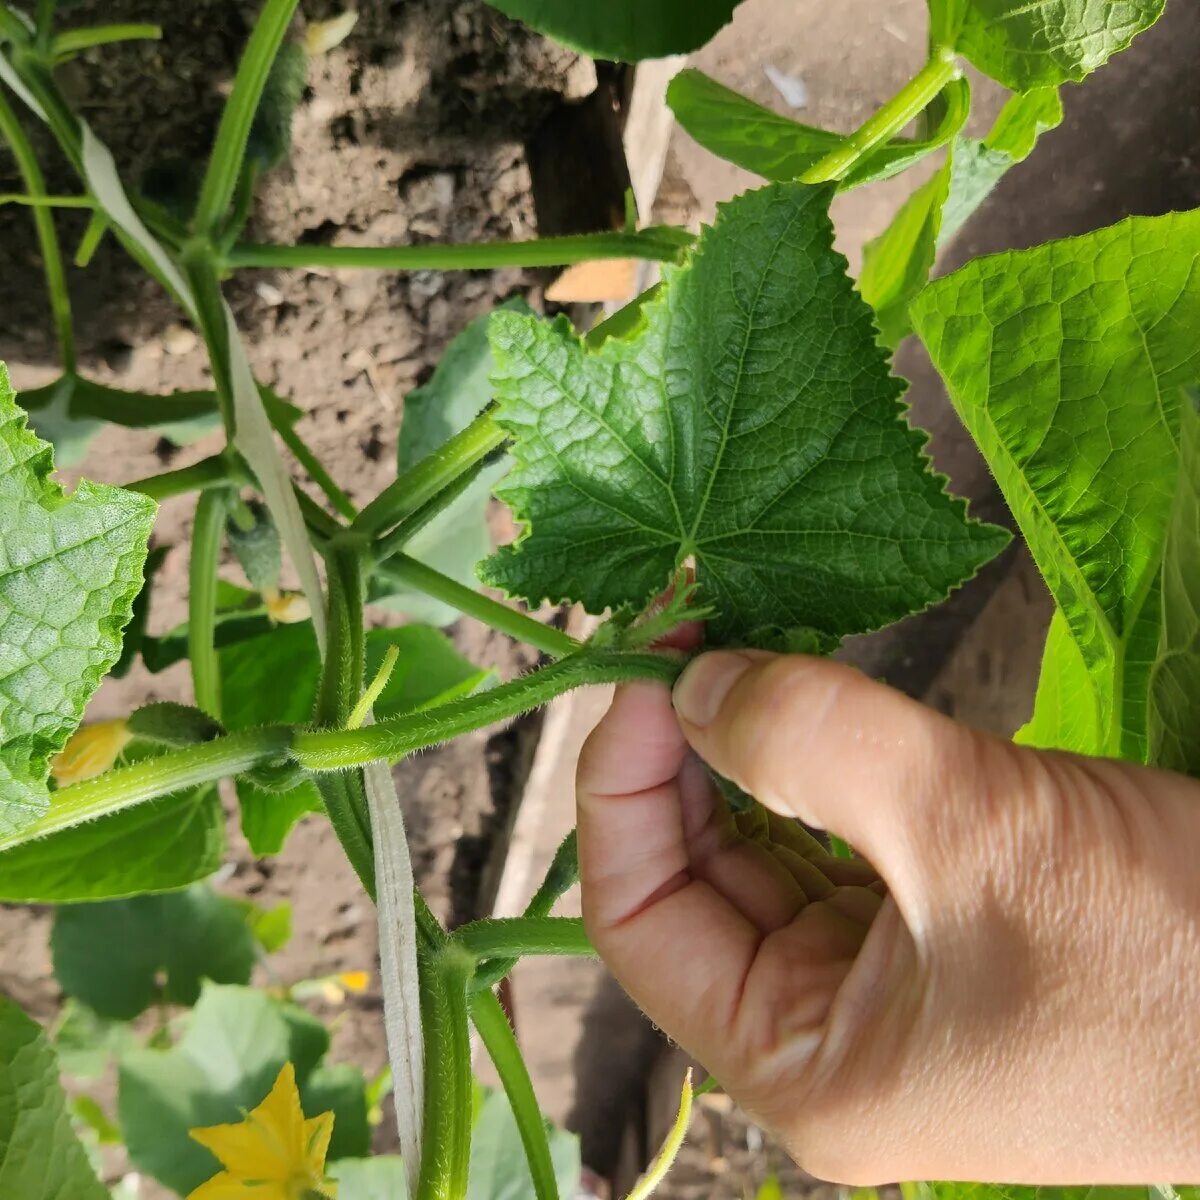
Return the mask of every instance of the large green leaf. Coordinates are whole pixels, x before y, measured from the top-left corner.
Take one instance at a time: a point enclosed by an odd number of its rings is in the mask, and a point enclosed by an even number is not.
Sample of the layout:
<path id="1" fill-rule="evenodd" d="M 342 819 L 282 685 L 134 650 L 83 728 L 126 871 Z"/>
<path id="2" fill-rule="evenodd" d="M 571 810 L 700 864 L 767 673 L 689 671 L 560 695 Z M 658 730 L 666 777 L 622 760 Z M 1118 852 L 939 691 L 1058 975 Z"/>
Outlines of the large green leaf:
<path id="1" fill-rule="evenodd" d="M 866 244 L 858 288 L 876 311 L 882 344 L 894 348 L 911 330 L 907 307 L 928 281 L 938 251 L 944 247 L 980 205 L 1006 172 L 1031 153 L 1039 136 L 1062 121 L 1062 109 L 1056 88 L 1046 88 L 1012 98 L 1005 106 L 990 133 L 983 140 L 956 138 L 941 169 L 908 199 L 884 233 Z"/>
<path id="2" fill-rule="evenodd" d="M 527 1200 L 534 1192 L 533 1184 L 515 1116 L 507 1096 L 501 1091 L 490 1091 L 486 1095 L 476 1117 L 473 1130 L 466 1200 Z M 550 1152 L 560 1196 L 574 1196 L 578 1193 L 580 1172 L 580 1146 L 576 1135 L 551 1127 L 548 1131 Z"/>
<path id="3" fill-rule="evenodd" d="M 717 642 L 772 640 L 795 629 L 817 630 L 826 640 L 884 625 L 939 600 L 1003 547 L 1007 534 L 971 521 L 921 455 L 922 437 L 905 424 L 900 403 L 902 388 L 874 341 L 871 313 L 845 275 L 845 260 L 834 251 L 827 209 L 833 189 L 777 183 L 727 204 L 688 265 L 668 272 L 664 292 L 644 308 L 645 322 L 629 339 L 611 338 L 591 352 L 562 319 L 548 323 L 501 312 L 492 318 L 499 420 L 515 437 L 517 466 L 502 493 L 526 528 L 522 538 L 484 563 L 485 579 L 530 602 L 577 600 L 593 612 L 624 604 L 640 605 L 664 587 L 678 566 L 693 557 L 702 600 L 718 610 L 710 627 Z"/>
<path id="4" fill-rule="evenodd" d="M 244 983 L 249 980 L 255 960 L 254 939 L 240 907 L 202 883 L 180 892 L 61 907 L 56 913 L 51 942 L 55 975 L 64 991 L 105 1017 L 131 1020 L 157 1001 L 187 1005 L 195 1003 L 205 978 L 221 983 Z"/>
<path id="5" fill-rule="evenodd" d="M 318 1067 L 329 1046 L 328 1032 L 309 1015 L 252 988 L 206 984 L 178 1045 L 168 1050 L 143 1049 L 124 1053 L 119 1064 L 119 1121 L 132 1160 L 139 1168 L 184 1196 L 221 1169 L 215 1157 L 188 1136 L 189 1128 L 238 1121 L 266 1095 L 285 1062 L 293 1061 L 305 1114 L 313 1117 L 333 1105 L 335 1117 L 331 1155 L 364 1156 L 369 1150 L 365 1119 L 365 1087 L 355 1069 Z M 357 1096 L 350 1085 L 351 1074 L 360 1081 Z"/>
<path id="6" fill-rule="evenodd" d="M 846 139 L 840 134 L 796 122 L 758 104 L 716 82 L 698 69 L 686 69 L 674 77 L 667 90 L 667 101 L 681 125 L 692 138 L 718 156 L 770 180 L 782 182 L 797 179 Z M 937 118 L 930 133 L 917 139 L 893 138 L 856 164 L 838 185 L 843 190 L 895 175 L 947 143 L 962 129 L 970 109 L 970 91 L 965 79 L 950 82 L 935 102 Z"/>
<path id="7" fill-rule="evenodd" d="M 43 903 L 111 899 L 180 888 L 214 873 L 222 865 L 225 845 L 223 811 L 215 789 L 209 788 L 147 804 L 139 805 L 0 853 L 0 902 Z"/>
<path id="8" fill-rule="evenodd" d="M 398 447 L 398 471 L 404 472 L 435 451 L 452 436 L 466 427 L 490 402 L 492 358 L 487 335 L 488 315 L 472 320 L 448 346 L 429 381 L 405 397 Z M 475 584 L 475 565 L 492 549 L 486 514 L 492 488 L 510 467 L 503 457 L 485 467 L 465 492 L 427 524 L 406 545 L 407 553 L 463 584 Z M 457 610 L 418 591 L 396 584 L 387 584 L 387 594 L 372 598 L 381 606 L 436 625 L 447 625 L 459 617 Z M 513 299 L 502 306 L 503 311 L 532 312 L 522 299 Z"/>
<path id="9" fill-rule="evenodd" d="M 1197 375 L 1196 328 L 1200 327 L 1200 213 L 1133 219 L 1086 236 L 978 260 L 922 292 L 911 309 L 915 326 L 947 384 L 956 408 L 992 469 L 1082 657 L 1098 715 L 1094 745 L 1073 742 L 1090 724 L 1074 720 L 1056 733 L 1044 716 L 1036 721 L 1035 739 L 1083 752 L 1146 758 L 1146 682 L 1157 639 L 1159 571 L 1176 474 L 1180 387 Z M 1081 674 L 1073 656 L 1056 643 L 1047 657 L 1048 668 L 1063 674 L 1047 686 L 1066 698 L 1078 692 Z"/>
<path id="10" fill-rule="evenodd" d="M 108 1192 L 95 1177 L 86 1152 L 73 1131 L 58 1073 L 58 1062 L 44 1031 L 8 998 L 0 995 L 0 1196 L 23 1200 L 108 1200 Z"/>
<path id="11" fill-rule="evenodd" d="M 488 0 L 496 9 L 591 57 L 629 62 L 687 52 L 699 48 L 730 20 L 740 0 Z"/>
<path id="12" fill-rule="evenodd" d="M 1161 640 L 1151 678 L 1150 701 L 1150 760 L 1160 766 L 1200 776 L 1200 413 L 1193 393 L 1181 407 L 1180 465 L 1178 487 L 1165 550 L 1162 583 L 1162 620 Z"/>
<path id="13" fill-rule="evenodd" d="M 1131 43 L 1135 36 L 1155 23 L 1164 9 L 1166 0 L 966 0 L 955 5 L 936 0 L 933 15 L 959 8 L 951 23 L 959 23 L 954 47 L 982 71 L 1017 91 L 1081 80 Z"/>
<path id="14" fill-rule="evenodd" d="M 5 368 L 0 364 L 0 508 L 5 533 L 0 542 L 0 836 L 11 834 L 36 820 L 48 807 L 47 781 L 50 761 L 80 722 L 87 703 L 103 675 L 119 658 L 123 625 L 130 619 L 132 600 L 139 590 L 155 506 L 147 497 L 83 480 L 69 497 L 51 478 L 53 451 L 25 428 L 25 414 L 17 407 Z"/>

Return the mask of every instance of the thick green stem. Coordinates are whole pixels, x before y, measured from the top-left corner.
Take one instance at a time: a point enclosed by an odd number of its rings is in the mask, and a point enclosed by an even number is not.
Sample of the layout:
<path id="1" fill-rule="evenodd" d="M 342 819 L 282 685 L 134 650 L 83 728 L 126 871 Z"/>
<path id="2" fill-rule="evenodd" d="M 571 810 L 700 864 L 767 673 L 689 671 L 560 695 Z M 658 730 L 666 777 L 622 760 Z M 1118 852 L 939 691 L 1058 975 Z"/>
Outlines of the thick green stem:
<path id="1" fill-rule="evenodd" d="M 518 640 L 525 642 L 552 657 L 561 658 L 578 650 L 581 644 L 569 635 L 458 582 L 406 555 L 395 555 L 378 569 L 387 578 L 414 588 L 485 624 Z"/>
<path id="2" fill-rule="evenodd" d="M 801 176 L 802 183 L 816 184 L 843 179 L 848 171 L 878 145 L 900 132 L 906 125 L 924 110 L 945 86 L 959 75 L 960 69 L 953 52 L 938 50 L 921 71 L 864 124 Z"/>
<path id="3" fill-rule="evenodd" d="M 201 492 L 196 508 L 189 566 L 189 599 L 188 648 L 196 705 L 219 721 L 221 714 L 221 696 L 219 662 L 215 646 L 217 574 L 228 497 L 223 489 L 213 489 Z"/>
<path id="4" fill-rule="evenodd" d="M 560 1200 L 546 1128 L 527 1068 L 509 1021 L 496 997 L 489 991 L 481 991 L 471 997 L 470 1009 L 472 1020 L 500 1079 L 516 1120 L 533 1181 L 536 1200 Z"/>
<path id="5" fill-rule="evenodd" d="M 319 728 L 342 729 L 348 724 L 351 713 L 362 692 L 364 679 L 363 564 L 363 542 L 343 534 L 334 539 L 326 553 L 328 588 L 327 650 L 317 697 L 314 721 Z"/>
<path id="6" fill-rule="evenodd" d="M 416 1200 L 465 1200 L 468 1178 L 473 1107 L 467 987 L 474 964 L 469 954 L 451 943 L 432 955 L 421 955 L 422 1020 L 425 1051 L 425 1097 L 421 1169 Z"/>
<path id="7" fill-rule="evenodd" d="M 654 678 L 671 684 L 682 669 L 682 660 L 657 654 L 585 649 L 524 677 L 489 691 L 421 712 L 408 714 L 364 729 L 323 732 L 298 732 L 293 743 L 294 757 L 305 768 L 318 771 L 345 769 L 378 758 L 396 760 L 414 751 L 452 739 L 456 736 L 523 714 L 578 686 Z"/>
<path id="8" fill-rule="evenodd" d="M 618 232 L 559 237 L 523 241 L 372 247 L 305 245 L 294 246 L 243 244 L 232 247 L 226 264 L 233 268 L 359 268 L 395 271 L 426 269 L 445 270 L 561 266 L 602 259 L 635 258 L 669 262 L 676 260 L 691 239 L 678 231 L 653 228 L 633 233 Z"/>
<path id="9" fill-rule="evenodd" d="M 49 812 L 32 825 L 0 840 L 0 849 L 32 841 L 138 804 L 232 777 L 259 764 L 286 756 L 294 731 L 289 727 L 266 727 L 243 733 L 225 736 L 112 771 L 54 792 Z"/>
<path id="10" fill-rule="evenodd" d="M 296 7 L 298 0 L 266 0 L 244 50 L 236 75 L 233 89 L 224 107 L 193 220 L 193 228 L 204 239 L 216 238 L 234 193 L 241 170 L 252 123 L 272 65 L 277 55 Z"/>
<path id="11" fill-rule="evenodd" d="M 157 501 L 192 492 L 229 486 L 236 482 L 229 459 L 224 454 L 216 454 L 186 467 L 162 473 L 123 485 L 127 490 L 139 492 Z"/>
<path id="12" fill-rule="evenodd" d="M 460 432 L 401 475 L 360 512 L 352 524 L 355 531 L 375 537 L 416 512 L 463 474 L 482 461 L 507 440 L 507 434 L 485 410 Z"/>
<path id="13" fill-rule="evenodd" d="M 452 935 L 452 939 L 467 948 L 477 961 L 495 957 L 516 958 L 527 955 L 591 956 L 595 953 L 580 919 L 563 917 L 524 917 L 480 920 L 461 927 Z"/>
<path id="14" fill-rule="evenodd" d="M 70 300 L 63 263 L 52 211 L 46 207 L 35 205 L 31 211 L 41 254 L 45 279 L 63 367 L 66 372 L 75 373 L 76 356 Z M 47 199 L 43 175 L 31 144 L 6 98 L 0 92 L 0 130 L 12 151 L 26 188 L 31 197 Z"/>

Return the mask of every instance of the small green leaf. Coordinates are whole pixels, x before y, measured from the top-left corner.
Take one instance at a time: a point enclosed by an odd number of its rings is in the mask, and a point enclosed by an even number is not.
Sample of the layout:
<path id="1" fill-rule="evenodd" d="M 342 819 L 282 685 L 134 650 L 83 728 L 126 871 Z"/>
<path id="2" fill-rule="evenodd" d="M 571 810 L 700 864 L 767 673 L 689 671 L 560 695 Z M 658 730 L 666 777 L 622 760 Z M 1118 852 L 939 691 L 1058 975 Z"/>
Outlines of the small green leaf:
<path id="1" fill-rule="evenodd" d="M 287 945 L 292 936 L 292 905 L 285 901 L 269 909 L 265 909 L 250 901 L 243 901 L 242 905 L 244 912 L 244 918 L 255 939 L 266 953 L 275 953 Z"/>
<path id="2" fill-rule="evenodd" d="M 526 528 L 520 540 L 481 564 L 485 580 L 531 602 L 577 600 L 594 613 L 627 604 L 639 607 L 664 588 L 684 561 L 694 558 L 699 600 L 717 609 L 709 627 L 716 644 L 751 641 L 757 632 L 805 627 L 834 638 L 879 627 L 941 599 L 1005 546 L 1005 531 L 971 522 L 921 454 L 923 438 L 903 422 L 901 390 L 875 340 L 870 312 L 845 275 L 845 260 L 834 251 L 827 209 L 833 189 L 777 183 L 727 204 L 687 265 L 666 271 L 665 292 L 645 308 L 646 322 L 630 339 L 609 339 L 590 352 L 563 319 L 550 323 L 502 312 L 491 318 L 499 422 L 515 436 L 517 466 L 500 493 Z"/>
<path id="3" fill-rule="evenodd" d="M 1159 19 L 1167 0 L 964 0 L 959 0 L 958 33 L 952 45 L 979 69 L 1015 91 L 1082 80 Z M 943 2 L 934 9 L 948 10 L 950 6 Z"/>
<path id="4" fill-rule="evenodd" d="M 1181 407 L 1180 465 L 1178 486 L 1165 549 L 1162 580 L 1163 617 L 1161 638 L 1150 684 L 1150 761 L 1161 767 L 1200 776 L 1200 415 L 1193 392 Z"/>
<path id="5" fill-rule="evenodd" d="M 130 899 L 68 906 L 57 910 L 51 942 L 55 974 L 65 992 L 87 1004 L 101 1016 L 130 1020 L 160 999 L 172 1004 L 195 1004 L 204 978 L 223 983 L 246 983 L 254 965 L 254 940 L 236 903 L 213 892 L 206 884 L 198 884 L 184 891 Z"/>
<path id="6" fill-rule="evenodd" d="M 25 428 L 25 414 L 16 406 L 5 368 L 0 365 L 0 499 L 6 530 L 0 549 L 0 835 L 13 833 L 36 820 L 48 807 L 47 781 L 50 761 L 74 731 L 95 688 L 120 655 L 122 629 L 130 618 L 132 602 L 141 586 L 147 544 L 156 509 L 147 497 L 84 480 L 69 497 L 50 477 L 53 465 L 52 451 Z"/>
<path id="7" fill-rule="evenodd" d="M 322 812 L 324 807 L 319 792 L 313 783 L 305 781 L 283 792 L 270 792 L 245 779 L 239 779 L 235 785 L 240 809 L 242 831 L 252 852 L 258 856 L 268 856 L 280 853 L 292 829 L 306 815 Z"/>
<path id="8" fill-rule="evenodd" d="M 693 139 L 718 156 L 773 181 L 785 182 L 796 179 L 845 141 L 842 135 L 793 121 L 751 101 L 693 68 L 678 73 L 668 87 L 667 100 L 683 128 Z M 944 89 L 937 101 L 938 116 L 929 135 L 917 139 L 893 138 L 859 162 L 837 186 L 843 190 L 895 175 L 950 141 L 962 129 L 970 109 L 970 91 L 966 80 L 955 80 Z"/>
<path id="9" fill-rule="evenodd" d="M 167 1050 L 142 1049 L 125 1054 L 119 1064 L 119 1120 L 132 1161 L 143 1171 L 184 1196 L 220 1170 L 216 1158 L 188 1136 L 188 1128 L 240 1121 L 266 1094 L 286 1061 L 294 1063 L 304 1113 L 311 1118 L 334 1103 L 336 1139 L 339 1124 L 352 1130 L 353 1155 L 364 1155 L 369 1148 L 362 1142 L 365 1115 L 365 1090 L 354 1096 L 349 1072 L 317 1066 L 328 1048 L 328 1032 L 309 1015 L 256 989 L 206 984 L 177 1045 Z"/>
<path id="10" fill-rule="evenodd" d="M 629 62 L 688 52 L 699 48 L 730 20 L 740 0 L 489 0 L 493 7 L 576 50 L 596 58 Z"/>
<path id="11" fill-rule="evenodd" d="M 1144 761 L 1146 754 L 1147 679 L 1158 639 L 1158 582 L 1178 458 L 1179 389 L 1196 378 L 1198 357 L 1193 331 L 1200 326 L 1200 212 L 1130 220 L 1079 238 L 978 260 L 927 288 L 911 307 L 915 327 L 947 385 L 954 405 L 994 473 L 1082 657 L 1099 715 L 1095 742 L 1073 743 L 1091 724 L 1073 720 L 1056 735 L 1043 714 L 1061 709 L 1080 688 L 1078 665 L 1062 646 L 1051 646 L 1045 662 L 1063 675 L 1041 684 L 1060 697 L 1035 720 L 1034 736 L 1069 749 Z"/>
<path id="12" fill-rule="evenodd" d="M 405 397 L 398 447 L 398 471 L 404 472 L 437 449 L 449 438 L 464 429 L 490 402 L 492 359 L 487 335 L 488 315 L 472 320 L 448 346 L 429 381 Z M 461 583 L 474 585 L 476 563 L 492 549 L 487 523 L 487 510 L 492 488 L 509 468 L 504 458 L 486 466 L 467 490 L 419 531 L 406 546 L 406 553 Z M 373 601 L 385 608 L 434 625 L 446 625 L 459 618 L 457 611 L 421 592 L 389 584 L 389 594 Z M 502 311 L 532 312 L 523 300 L 515 299 L 502 306 Z"/>
<path id="13" fill-rule="evenodd" d="M 155 745 L 176 748 L 212 740 L 223 732 L 221 725 L 200 709 L 168 701 L 146 705 L 132 713 L 127 720 L 127 728 L 134 737 Z"/>
<path id="14" fill-rule="evenodd" d="M 0 1196 L 34 1200 L 108 1200 L 108 1192 L 97 1179 L 84 1149 L 72 1129 L 65 1096 L 58 1078 L 58 1064 L 50 1042 L 41 1028 L 6 997 L 0 995 Z"/>
<path id="15" fill-rule="evenodd" d="M 875 309 L 881 344 L 893 349 L 911 330 L 907 309 L 912 299 L 927 283 L 936 255 L 943 210 L 951 185 L 950 160 L 907 200 L 884 233 L 866 244 L 858 285 L 863 298 Z"/>
<path id="16" fill-rule="evenodd" d="M 212 874 L 223 864 L 225 848 L 225 817 L 215 788 L 204 788 L 188 794 L 139 805 L 0 853 L 0 901 L 11 903 L 59 903 L 113 899 L 181 888 Z"/>
<path id="17" fill-rule="evenodd" d="M 251 586 L 260 593 L 277 588 L 282 564 L 282 550 L 280 538 L 269 510 L 258 501 L 248 501 L 235 506 L 226 520 L 226 534 L 231 548 Z"/>

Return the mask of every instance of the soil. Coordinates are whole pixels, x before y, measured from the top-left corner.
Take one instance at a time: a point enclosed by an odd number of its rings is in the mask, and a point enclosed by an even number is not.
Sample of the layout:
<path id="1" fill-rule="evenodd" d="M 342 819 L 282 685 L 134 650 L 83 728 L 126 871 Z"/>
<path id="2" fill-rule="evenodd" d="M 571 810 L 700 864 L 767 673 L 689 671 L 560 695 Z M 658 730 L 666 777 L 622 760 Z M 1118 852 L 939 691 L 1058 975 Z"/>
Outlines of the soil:
<path id="1" fill-rule="evenodd" d="M 351 39 L 310 64 L 308 90 L 295 118 L 290 162 L 262 181 L 248 238 L 261 241 L 382 244 L 524 238 L 537 233 L 523 143 L 554 109 L 595 86 L 593 64 L 511 23 L 478 0 L 366 0 Z M 520 271 L 392 272 L 248 271 L 226 289 L 258 377 L 306 411 L 297 429 L 353 500 L 365 503 L 395 477 L 396 437 L 406 392 L 427 379 L 446 345 L 468 322 L 518 292 L 538 305 L 544 276 Z M 70 9 L 78 23 L 155 20 L 165 27 L 162 43 L 114 46 L 76 61 L 64 81 L 80 111 L 113 151 L 126 179 L 137 181 L 166 161 L 202 163 L 255 5 L 209 0 L 172 5 L 144 0 L 91 0 Z M 454 924 L 488 912 L 505 834 L 541 722 L 534 716 L 497 731 L 482 731 L 404 763 L 396 772 L 419 884 L 438 915 Z M 293 904 L 296 937 L 271 963 L 285 983 L 355 968 L 373 971 L 371 988 L 321 1015 L 336 1019 L 333 1055 L 376 1073 L 385 1063 L 374 915 L 325 820 L 305 819 L 277 858 L 255 859 L 240 834 L 232 798 L 226 893 Z M 210 385 L 203 346 L 167 300 L 108 238 L 86 273 L 69 268 L 82 373 L 103 383 L 152 393 Z M 38 274 L 26 213 L 0 209 L 0 241 L 13 265 L 0 281 L 0 351 L 18 388 L 37 386 L 59 373 Z M 44 1023 L 52 1021 L 61 1000 L 46 950 L 52 910 L 26 907 L 0 911 L 0 987 Z M 180 449 L 154 434 L 106 429 L 94 440 L 83 463 L 61 476 L 124 482 L 186 465 L 220 448 L 217 434 Z M 164 632 L 184 618 L 191 498 L 163 504 L 154 543 L 171 547 L 157 581 L 150 632 Z M 186 663 L 154 676 L 140 668 L 102 687 L 89 710 L 90 720 L 120 714 L 154 699 L 191 699 Z M 534 664 L 535 654 L 467 620 L 451 630 L 460 652 L 508 679 Z M 78 187 L 38 136 L 51 190 Z M 68 257 L 83 226 L 68 216 L 60 225 Z M 300 5 L 307 19 L 327 18 L 337 6 L 316 1 Z M 390 1149 L 391 1118 L 379 1127 L 379 1149 Z M 12 175 L 11 162 L 0 156 L 0 176 Z"/>

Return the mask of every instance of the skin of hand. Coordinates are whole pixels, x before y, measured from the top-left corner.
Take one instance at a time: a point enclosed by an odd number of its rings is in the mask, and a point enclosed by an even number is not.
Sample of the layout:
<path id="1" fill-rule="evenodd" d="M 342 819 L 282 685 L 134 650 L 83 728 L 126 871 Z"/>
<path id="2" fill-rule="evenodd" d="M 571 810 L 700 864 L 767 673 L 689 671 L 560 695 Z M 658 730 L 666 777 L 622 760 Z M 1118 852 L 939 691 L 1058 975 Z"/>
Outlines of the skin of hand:
<path id="1" fill-rule="evenodd" d="M 578 830 L 585 923 L 598 952 L 646 1014 L 711 1071 L 733 1098 L 780 1137 L 801 1166 L 819 1177 L 857 1186 L 920 1178 L 1064 1184 L 1200 1181 L 1200 784 L 1177 775 L 1116 762 L 1027 749 L 969 729 L 840 664 L 806 657 L 725 651 L 703 654 L 690 663 L 672 693 L 650 682 L 623 686 L 582 753 L 578 773 Z M 767 811 L 733 818 L 704 764 L 756 797 Z M 839 834 L 866 858 L 830 858 L 799 822 Z"/>

